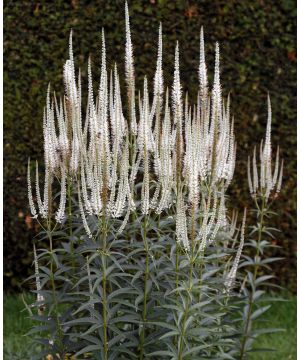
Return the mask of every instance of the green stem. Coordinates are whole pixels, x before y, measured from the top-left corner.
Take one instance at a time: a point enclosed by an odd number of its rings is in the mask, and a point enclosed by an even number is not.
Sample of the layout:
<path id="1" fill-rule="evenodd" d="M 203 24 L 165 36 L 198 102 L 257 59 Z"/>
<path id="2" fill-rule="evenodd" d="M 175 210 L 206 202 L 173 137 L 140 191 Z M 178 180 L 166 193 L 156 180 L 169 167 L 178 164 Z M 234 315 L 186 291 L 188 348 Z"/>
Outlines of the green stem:
<path id="1" fill-rule="evenodd" d="M 103 240 L 102 238 L 103 244 L 102 243 L 103 251 L 102 259 L 103 267 L 103 274 L 102 285 L 103 291 L 102 306 L 103 328 L 103 337 L 104 345 L 103 343 L 104 356 L 104 360 L 108 360 L 108 334 L 107 313 L 107 280 L 106 276 L 107 262 L 106 254 L 107 248 L 107 228 L 106 215 L 105 212 L 102 218 L 102 230 Z"/>
<path id="2" fill-rule="evenodd" d="M 144 292 L 143 307 L 142 320 L 143 320 L 141 336 L 140 343 L 140 355 L 139 359 L 142 360 L 144 357 L 144 353 L 145 331 L 145 327 L 147 319 L 147 285 L 149 274 L 149 249 L 147 239 L 147 217 L 145 214 L 144 218 L 143 231 L 143 237 L 145 252 L 145 263 L 144 284 Z"/>
<path id="3" fill-rule="evenodd" d="M 60 350 L 61 348 L 61 356 L 63 356 L 63 342 L 62 340 L 63 334 L 60 323 L 59 319 L 58 310 L 58 303 L 56 294 L 56 290 L 54 274 L 54 269 L 53 248 L 52 232 L 51 227 L 51 220 L 50 215 L 47 221 L 47 230 L 49 238 L 50 256 L 50 279 L 52 294 L 54 304 L 55 314 L 55 318 L 56 326 L 58 337 L 58 345 Z"/>
<path id="4" fill-rule="evenodd" d="M 246 342 L 250 328 L 250 323 L 254 302 L 254 295 L 255 289 L 253 289 L 250 296 L 249 300 L 249 304 L 247 316 L 245 326 L 245 330 L 242 343 L 240 355 L 240 360 L 243 360 L 245 355 L 246 347 Z M 256 262 L 259 255 L 259 249 L 262 236 L 263 223 L 264 221 L 265 210 L 266 202 L 265 204 L 265 199 L 263 196 L 262 201 L 262 205 L 260 209 L 259 206 L 256 202 L 256 204 L 260 213 L 259 221 L 258 238 L 256 251 L 255 260 Z M 259 265 L 255 264 L 254 267 L 253 282 L 254 284 L 257 276 Z"/>
<path id="5" fill-rule="evenodd" d="M 183 358 L 184 345 L 184 341 L 186 329 L 185 327 L 189 311 L 191 300 L 191 295 L 190 295 L 192 288 L 192 279 L 193 271 L 192 273 L 193 267 L 193 260 L 194 259 L 190 258 L 190 265 L 189 278 L 189 282 L 187 294 L 187 300 L 185 306 L 183 320 L 181 330 L 182 328 L 182 332 L 180 338 L 179 349 L 178 360 L 182 360 Z"/>
<path id="6" fill-rule="evenodd" d="M 198 248 L 198 252 L 199 256 L 197 257 L 201 260 L 198 263 L 198 269 L 199 287 L 198 302 L 202 301 L 201 300 L 202 279 L 202 278 L 204 263 L 204 254 L 205 248 L 203 251 L 199 251 L 200 249 Z M 212 192 L 212 188 L 210 185 L 208 189 L 207 200 L 207 207 L 210 208 L 211 196 Z M 199 227 L 204 226 L 204 224 L 205 214 L 202 221 L 202 224 L 200 224 L 201 220 L 201 217 L 199 217 Z M 205 209 L 206 208 L 202 209 L 205 210 Z"/>
<path id="7" fill-rule="evenodd" d="M 195 247 L 196 228 L 196 207 L 197 205 L 195 201 L 194 201 L 192 205 L 191 218 L 191 250 L 190 257 L 191 259 L 189 273 L 190 285 L 191 287 L 191 283 L 193 274 L 194 263 Z"/>
<path id="8" fill-rule="evenodd" d="M 179 284 L 179 269 L 180 251 L 180 246 L 177 240 L 175 240 L 176 242 L 176 253 L 175 268 L 176 276 L 175 274 L 175 279 L 176 289 L 178 288 Z M 177 185 L 176 194 L 177 198 L 182 185 L 181 184 L 181 179 L 180 174 L 177 170 Z M 176 296 L 179 296 L 178 291 L 176 291 Z M 176 214 L 176 209 L 175 212 Z"/>
<path id="9" fill-rule="evenodd" d="M 178 241 L 176 241 L 176 251 L 175 268 L 175 274 L 176 272 L 175 279 L 175 288 L 177 289 L 179 285 L 179 267 L 180 251 L 180 247 Z M 173 341 L 174 345 L 176 345 L 178 340 L 177 336 L 178 335 L 174 336 Z M 180 292 L 176 291 L 176 297 L 178 297 L 179 293 Z"/>
<path id="10" fill-rule="evenodd" d="M 175 265 L 176 279 L 175 278 L 176 284 L 176 289 L 178 288 L 179 284 L 179 269 L 180 247 L 178 241 L 176 241 L 176 261 Z M 178 294 L 177 291 L 176 293 Z"/>
<path id="11" fill-rule="evenodd" d="M 75 272 L 75 264 L 74 249 L 74 245 L 72 237 L 73 233 L 72 228 L 72 194 L 71 181 L 69 177 L 68 179 L 68 184 L 67 188 L 68 198 L 68 219 L 69 227 L 70 245 L 71 261 L 73 276 Z"/>
<path id="12" fill-rule="evenodd" d="M 67 188 L 68 194 L 68 214 L 69 230 L 70 234 L 69 232 L 70 237 L 72 237 L 72 197 L 71 199 L 72 193 L 71 185 L 71 181 L 68 177 L 68 190 Z"/>
<path id="13" fill-rule="evenodd" d="M 183 358 L 183 347 L 184 343 L 185 329 L 185 324 L 187 319 L 188 313 L 189 301 L 189 299 L 185 308 L 183 322 L 182 329 L 182 333 L 180 339 L 179 352 L 178 356 L 178 360 L 182 360 Z"/>

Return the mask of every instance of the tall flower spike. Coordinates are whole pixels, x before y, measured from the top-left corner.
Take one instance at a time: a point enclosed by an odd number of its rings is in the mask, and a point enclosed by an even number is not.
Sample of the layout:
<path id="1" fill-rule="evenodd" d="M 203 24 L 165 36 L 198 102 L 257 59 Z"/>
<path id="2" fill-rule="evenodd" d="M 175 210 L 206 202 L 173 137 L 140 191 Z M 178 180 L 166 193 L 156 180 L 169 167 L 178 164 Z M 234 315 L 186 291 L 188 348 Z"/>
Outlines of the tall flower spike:
<path id="1" fill-rule="evenodd" d="M 256 147 L 254 147 L 253 158 L 253 190 L 255 195 L 259 185 L 258 180 L 258 173 L 256 159 Z"/>
<path id="2" fill-rule="evenodd" d="M 197 239 L 200 243 L 199 249 L 200 253 L 203 253 L 207 244 L 207 230 L 208 214 L 209 208 L 207 203 L 204 198 L 203 201 L 203 208 L 202 206 L 203 212 L 203 218 L 200 231 L 199 232 Z"/>
<path id="3" fill-rule="evenodd" d="M 73 55 L 73 46 L 72 39 L 73 31 L 71 28 L 69 38 L 69 57 L 72 65 L 74 64 Z"/>
<path id="4" fill-rule="evenodd" d="M 278 194 L 280 192 L 282 184 L 283 170 L 283 165 L 284 161 L 282 159 L 281 164 L 280 172 L 279 176 L 276 189 L 276 193 Z"/>
<path id="5" fill-rule="evenodd" d="M 74 107 L 78 107 L 78 95 L 76 86 L 75 73 L 75 69 L 73 53 L 73 45 L 72 38 L 73 32 L 71 29 L 69 39 L 69 58 L 66 62 L 64 68 L 64 79 L 67 98 Z M 72 109 L 73 112 L 76 109 Z"/>
<path id="6" fill-rule="evenodd" d="M 82 203 L 81 196 L 80 185 L 78 181 L 78 200 L 80 213 L 82 220 L 84 228 L 89 238 L 92 238 L 92 234 L 89 227 L 86 219 L 85 214 Z"/>
<path id="7" fill-rule="evenodd" d="M 245 207 L 244 212 L 244 214 L 242 223 L 241 232 L 241 237 L 239 247 L 237 251 L 236 256 L 233 262 L 233 264 L 231 269 L 227 275 L 224 283 L 227 292 L 230 292 L 234 284 L 238 267 L 244 244 L 244 238 L 245 226 L 246 220 L 247 210 Z"/>
<path id="8" fill-rule="evenodd" d="M 168 87 L 166 91 L 165 108 L 165 112 L 164 119 L 162 127 L 162 134 L 160 148 L 160 166 L 159 181 L 162 187 L 161 196 L 159 203 L 155 212 L 160 213 L 165 208 L 169 206 L 170 202 L 172 187 L 172 161 L 171 152 L 172 154 L 171 135 L 170 113 L 169 104 L 169 92 Z"/>
<path id="9" fill-rule="evenodd" d="M 159 29 L 158 44 L 157 61 L 156 66 L 156 70 L 154 78 L 154 96 L 153 103 L 151 111 L 150 119 L 152 119 L 156 111 L 161 109 L 163 101 L 163 79 L 162 58 L 162 24 L 160 23 Z"/>
<path id="10" fill-rule="evenodd" d="M 134 66 L 133 51 L 131 39 L 130 24 L 128 7 L 127 0 L 125 3 L 125 27 L 126 35 L 125 56 L 125 65 L 126 77 L 128 84 L 128 85 L 133 81 L 134 77 Z"/>
<path id="11" fill-rule="evenodd" d="M 91 62 L 91 58 L 89 55 L 88 62 L 88 97 L 89 107 L 90 105 L 91 116 L 95 116 L 95 108 L 93 90 L 93 84 L 92 75 Z"/>
<path id="12" fill-rule="evenodd" d="M 92 178 L 91 180 L 92 175 L 91 172 L 92 172 L 87 161 L 86 162 L 86 167 L 83 158 L 83 156 L 81 156 L 81 167 L 80 165 L 81 170 L 81 174 L 80 178 L 84 204 L 86 210 L 89 215 L 92 215 L 93 211 L 90 201 L 88 197 L 87 187 L 85 171 L 85 166 L 87 169 L 87 171 L 88 185 L 89 183 L 91 188 Z"/>
<path id="13" fill-rule="evenodd" d="M 54 119 L 54 108 L 51 104 L 50 93 L 50 83 L 49 83 L 47 92 L 46 105 L 46 109 L 44 114 L 43 125 L 44 139 L 44 143 L 45 163 L 48 165 L 51 172 L 55 172 L 55 171 L 58 166 L 57 152 L 56 151 L 58 143 L 57 139 L 56 134 Z"/>
<path id="14" fill-rule="evenodd" d="M 69 144 L 67 134 L 66 124 L 65 122 L 63 110 L 62 100 L 60 97 L 60 103 L 59 108 L 55 97 L 56 110 L 58 122 L 59 130 L 58 144 L 58 148 L 60 155 L 60 162 L 64 162 L 68 156 L 69 150 Z"/>
<path id="15" fill-rule="evenodd" d="M 183 148 L 182 125 L 183 108 L 182 99 L 182 91 L 180 81 L 179 58 L 179 45 L 177 40 L 175 52 L 175 59 L 174 76 L 172 98 L 173 107 L 174 129 L 174 140 L 176 144 L 176 150 L 173 154 L 174 167 L 174 172 L 176 176 L 178 182 L 181 177 L 182 173 L 182 164 Z"/>
<path id="16" fill-rule="evenodd" d="M 247 169 L 248 183 L 250 194 L 253 197 L 257 196 L 256 195 L 256 191 L 255 178 L 254 159 L 253 162 L 253 181 L 252 183 L 251 167 L 251 163 L 250 156 L 248 156 Z M 256 170 L 257 172 L 257 169 Z"/>
<path id="17" fill-rule="evenodd" d="M 275 186 L 277 181 L 279 166 L 279 147 L 278 145 L 276 154 L 275 167 L 273 176 L 272 185 L 272 190 Z"/>
<path id="18" fill-rule="evenodd" d="M 265 195 L 268 200 L 268 198 L 271 190 L 273 186 L 272 177 L 272 171 L 271 167 L 272 161 L 271 137 L 271 127 L 272 115 L 271 104 L 269 94 L 268 95 L 268 116 L 265 142 L 263 152 L 263 162 L 265 181 Z"/>
<path id="19" fill-rule="evenodd" d="M 219 46 L 218 41 L 215 46 L 215 70 L 214 74 L 213 95 L 213 107 L 212 111 L 216 111 L 218 117 L 221 116 L 222 102 L 222 97 L 220 79 L 220 61 Z"/>
<path id="20" fill-rule="evenodd" d="M 40 190 L 39 179 L 39 174 L 38 161 L 36 161 L 36 193 L 37 201 L 39 212 L 41 215 L 43 212 L 43 204 L 41 198 Z"/>
<path id="21" fill-rule="evenodd" d="M 36 211 L 33 199 L 31 183 L 30 168 L 30 159 L 29 157 L 28 162 L 27 176 L 28 188 L 28 197 L 31 214 L 32 214 L 33 218 L 37 218 L 38 216 L 38 215 Z"/>
<path id="22" fill-rule="evenodd" d="M 213 243 L 218 232 L 221 226 L 222 227 L 227 226 L 226 211 L 225 203 L 224 188 L 222 188 L 221 192 L 219 205 L 218 209 L 218 213 L 217 217 L 215 211 L 212 218 L 210 219 L 215 221 L 215 222 L 213 230 L 209 237 L 208 245 L 209 243 L 209 245 Z M 210 230 L 212 227 L 211 225 Z"/>
<path id="23" fill-rule="evenodd" d="M 251 177 L 250 164 L 250 156 L 248 156 L 247 168 L 248 182 L 249 190 L 251 195 L 255 194 L 254 193 L 254 191 Z"/>
<path id="24" fill-rule="evenodd" d="M 188 237 L 187 229 L 187 225 L 186 212 L 184 202 L 182 191 L 180 187 L 177 198 L 176 221 L 176 231 L 177 241 L 181 243 L 187 252 L 190 248 Z"/>
<path id="25" fill-rule="evenodd" d="M 158 50 L 157 61 L 155 79 L 155 93 L 160 96 L 162 97 L 163 95 L 163 79 L 162 60 L 162 24 L 160 23 L 159 29 L 158 46 Z"/>
<path id="26" fill-rule="evenodd" d="M 58 210 L 55 216 L 55 218 L 58 223 L 62 223 L 63 220 L 65 216 L 66 195 L 66 176 L 67 178 L 66 170 L 63 164 L 61 166 L 61 184 L 60 201 Z"/>
<path id="27" fill-rule="evenodd" d="M 134 64 L 133 49 L 131 39 L 130 24 L 128 7 L 127 0 L 125 3 L 125 30 L 126 34 L 125 55 L 125 70 L 126 80 L 128 88 L 128 95 L 130 111 L 131 119 L 130 127 L 133 134 L 137 134 L 137 128 L 135 110 L 135 85 Z"/>
<path id="28" fill-rule="evenodd" d="M 105 39 L 104 30 L 102 27 L 102 53 L 101 68 L 101 72 L 99 88 L 99 97 L 98 102 L 99 100 L 99 107 L 98 112 L 99 110 L 102 116 L 101 122 L 102 120 L 102 122 L 106 121 L 107 111 L 107 104 L 108 106 L 107 99 L 107 93 L 108 95 L 107 86 L 107 80 L 106 59 L 106 50 Z"/>
<path id="29" fill-rule="evenodd" d="M 200 32 L 200 55 L 199 74 L 200 93 L 203 98 L 203 100 L 205 100 L 207 95 L 207 70 L 205 60 L 205 51 L 204 38 L 203 27 L 202 25 Z"/>
<path id="30" fill-rule="evenodd" d="M 114 217 L 118 217 L 122 216 L 126 204 L 126 200 L 128 197 L 128 190 L 129 188 L 128 183 L 129 161 L 129 154 L 128 141 L 126 138 L 126 141 L 123 147 L 122 152 L 122 156 L 120 164 L 120 169 L 119 184 L 117 198 L 115 204 L 115 208 Z"/>
<path id="31" fill-rule="evenodd" d="M 268 106 L 268 114 L 266 132 L 264 148 L 263 153 L 264 151 L 264 160 L 267 161 L 271 161 L 271 128 L 272 114 L 271 103 L 269 93 L 267 98 Z"/>
<path id="32" fill-rule="evenodd" d="M 252 163 L 252 173 L 253 177 L 251 178 L 251 174 L 249 163 L 248 166 L 248 180 L 250 192 L 253 197 L 256 197 L 257 191 L 259 196 L 264 197 L 267 202 L 272 191 L 278 192 L 278 183 L 280 189 L 281 183 L 279 169 L 279 147 L 277 147 L 274 170 L 272 174 L 272 155 L 271 132 L 271 125 L 272 117 L 271 104 L 269 94 L 268 96 L 268 114 L 265 139 L 261 141 L 259 154 L 260 162 L 260 175 L 258 178 L 258 172 L 256 158 L 256 148 L 254 148 Z M 280 171 L 283 169 L 281 167 Z"/>
<path id="33" fill-rule="evenodd" d="M 47 166 L 45 168 L 45 175 L 44 192 L 43 209 L 43 213 L 41 213 L 41 215 L 44 219 L 45 218 L 48 216 L 49 206 L 49 193 L 51 192 L 52 174 L 51 175 Z"/>
<path id="34" fill-rule="evenodd" d="M 174 122 L 177 123 L 178 121 L 181 122 L 182 112 L 182 92 L 180 80 L 179 59 L 179 46 L 178 41 L 176 42 L 175 57 L 174 77 L 173 86 L 172 98 L 174 113 Z"/>
<path id="35" fill-rule="evenodd" d="M 260 147 L 260 164 L 261 162 L 260 171 L 260 183 L 261 193 L 265 187 L 265 169 L 264 164 L 263 147 L 263 140 L 261 140 Z"/>

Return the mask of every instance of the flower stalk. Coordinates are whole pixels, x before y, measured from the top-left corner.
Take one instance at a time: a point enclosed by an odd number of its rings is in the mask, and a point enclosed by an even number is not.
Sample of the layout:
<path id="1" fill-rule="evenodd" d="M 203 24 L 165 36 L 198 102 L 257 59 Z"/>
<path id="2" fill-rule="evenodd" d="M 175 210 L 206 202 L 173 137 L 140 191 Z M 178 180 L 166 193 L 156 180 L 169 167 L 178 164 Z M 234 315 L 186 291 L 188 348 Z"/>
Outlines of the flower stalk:
<path id="1" fill-rule="evenodd" d="M 148 214 L 144 216 L 143 225 L 143 237 L 145 256 L 145 262 L 144 283 L 143 308 L 142 315 L 142 326 L 140 338 L 140 354 L 139 358 L 140 360 L 144 359 L 145 355 L 144 347 L 146 330 L 147 314 L 147 305 L 148 289 L 149 267 L 149 247 L 147 239 Z"/>

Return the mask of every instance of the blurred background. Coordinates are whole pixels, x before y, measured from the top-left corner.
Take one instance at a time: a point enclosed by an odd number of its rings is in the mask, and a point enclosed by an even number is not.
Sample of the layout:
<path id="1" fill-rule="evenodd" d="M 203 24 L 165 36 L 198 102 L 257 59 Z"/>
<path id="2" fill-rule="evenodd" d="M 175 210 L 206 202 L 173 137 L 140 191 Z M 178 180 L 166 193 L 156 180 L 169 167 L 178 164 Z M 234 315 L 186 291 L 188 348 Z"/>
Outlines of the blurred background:
<path id="1" fill-rule="evenodd" d="M 168 1 L 162 0 L 129 1 L 137 80 L 137 89 L 141 89 L 144 74 L 152 81 L 155 69 L 158 26 L 161 20 L 163 26 L 164 66 L 165 84 L 171 87 L 172 79 L 175 41 L 179 40 L 182 84 L 194 101 L 198 88 L 199 35 L 201 24 L 205 27 L 206 55 L 210 80 L 213 76 L 214 62 L 214 43 L 219 40 L 221 51 L 221 79 L 224 95 L 231 93 L 232 113 L 235 117 L 235 130 L 238 143 L 237 162 L 234 180 L 230 188 L 231 204 L 240 209 L 252 206 L 247 183 L 247 157 L 264 135 L 267 116 L 267 91 L 271 96 L 273 114 L 272 137 L 273 149 L 279 144 L 285 161 L 284 170 L 283 189 L 275 206 L 277 213 L 273 226 L 281 230 L 274 239 L 274 244 L 281 246 L 277 255 L 285 257 L 274 269 L 280 284 L 293 292 L 296 287 L 296 79 L 296 2 L 292 0 L 256 0 L 250 1 L 228 0 Z M 100 33 L 103 26 L 106 33 L 108 69 L 117 61 L 120 74 L 124 73 L 124 0 L 108 1 L 11 1 L 5 0 L 4 5 L 4 242 L 4 284 L 6 292 L 21 291 L 23 279 L 32 274 L 32 240 L 38 230 L 30 217 L 27 198 L 26 170 L 28 157 L 43 162 L 42 117 L 48 82 L 59 96 L 63 93 L 62 71 L 64 62 L 68 57 L 68 40 L 70 29 L 74 29 L 73 42 L 76 66 L 81 68 L 83 76 L 83 94 L 87 88 L 87 59 L 91 54 L 96 89 L 100 72 Z"/>

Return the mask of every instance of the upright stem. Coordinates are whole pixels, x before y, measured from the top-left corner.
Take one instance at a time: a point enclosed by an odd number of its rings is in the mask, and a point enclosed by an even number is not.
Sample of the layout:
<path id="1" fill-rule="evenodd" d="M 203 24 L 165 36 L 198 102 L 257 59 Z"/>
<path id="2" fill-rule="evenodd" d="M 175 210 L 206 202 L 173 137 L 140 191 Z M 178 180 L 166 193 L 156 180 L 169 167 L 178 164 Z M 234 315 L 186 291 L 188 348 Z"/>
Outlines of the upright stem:
<path id="1" fill-rule="evenodd" d="M 199 256 L 200 259 L 199 264 L 198 274 L 199 280 L 199 289 L 198 302 L 202 301 L 201 300 L 202 279 L 203 270 L 204 266 L 204 253 L 205 249 L 202 251 L 200 251 Z M 212 191 L 212 186 L 210 185 L 208 190 L 207 201 L 207 205 L 208 211 L 210 208 L 211 199 Z M 207 224 L 204 225 L 204 219 L 203 217 L 202 226 L 207 226 Z"/>
<path id="2" fill-rule="evenodd" d="M 194 253 L 195 249 L 194 248 L 195 244 L 196 226 L 196 205 L 197 207 L 196 201 L 193 201 L 191 213 L 191 250 L 190 257 L 191 255 L 190 269 L 189 273 L 190 271 L 189 277 L 190 275 L 190 281 L 192 280 L 192 276 L 194 264 Z"/>
<path id="3" fill-rule="evenodd" d="M 74 249 L 74 245 L 72 237 L 73 233 L 72 228 L 72 194 L 71 181 L 69 177 L 68 178 L 68 184 L 67 188 L 68 196 L 68 217 L 69 229 L 70 243 L 71 261 L 73 275 L 74 275 L 75 269 L 75 264 Z"/>
<path id="4" fill-rule="evenodd" d="M 178 360 L 183 360 L 184 342 L 186 327 L 185 325 L 187 320 L 191 301 L 191 295 L 190 295 L 192 288 L 192 279 L 193 271 L 192 273 L 193 265 L 193 259 L 194 258 L 190 257 L 190 263 L 189 280 L 188 287 L 186 304 L 185 305 L 183 319 L 181 328 L 182 332 L 180 337 L 179 348 Z"/>
<path id="5" fill-rule="evenodd" d="M 179 285 L 179 263 L 180 247 L 178 241 L 176 241 L 176 251 L 175 268 L 175 274 L 176 272 L 175 279 L 175 288 L 177 289 Z M 173 342 L 176 347 L 177 341 L 177 335 L 175 335 L 173 341 Z M 177 298 L 179 294 L 177 290 L 176 292 L 176 296 Z"/>
<path id="6" fill-rule="evenodd" d="M 180 337 L 179 352 L 178 356 L 178 360 L 182 360 L 183 358 L 183 349 L 184 343 L 185 329 L 185 325 L 187 318 L 188 314 L 189 300 L 188 300 L 184 310 L 184 314 L 182 326 L 182 333 Z"/>
<path id="7" fill-rule="evenodd" d="M 144 353 L 145 331 L 145 326 L 147 319 L 147 285 L 149 273 L 149 249 L 147 239 L 147 228 L 148 222 L 147 215 L 144 216 L 143 231 L 143 237 L 145 253 L 145 263 L 144 284 L 144 292 L 143 307 L 142 320 L 143 320 L 141 336 L 140 343 L 140 360 L 144 359 Z"/>
<path id="8" fill-rule="evenodd" d="M 250 293 L 249 304 L 247 316 L 245 326 L 245 330 L 242 343 L 240 355 L 239 359 L 242 360 L 244 359 L 246 348 L 246 343 L 248 335 L 248 333 L 250 329 L 250 323 L 254 302 L 254 294 L 255 288 L 253 291 L 251 288 Z M 262 204 L 260 209 L 258 203 L 257 206 L 260 213 L 259 217 L 259 221 L 258 238 L 256 251 L 255 260 L 256 262 L 259 255 L 259 248 L 262 236 L 262 232 L 264 219 L 266 202 L 264 196 L 262 199 Z M 256 279 L 259 266 L 259 265 L 255 263 L 254 267 L 253 282 L 254 284 Z"/>
<path id="9" fill-rule="evenodd" d="M 194 242 L 196 235 L 196 208 L 197 204 L 196 201 L 193 201 L 191 212 L 191 246 L 192 250 L 194 246 Z"/>
<path id="10" fill-rule="evenodd" d="M 72 236 L 72 217 L 71 219 L 72 213 L 72 197 L 71 199 L 72 194 L 71 185 L 71 181 L 69 177 L 68 178 L 68 214 L 69 230 L 69 234 L 71 238 Z"/>
<path id="11" fill-rule="evenodd" d="M 176 241 L 176 260 L 175 264 L 176 280 L 175 278 L 176 285 L 176 289 L 178 288 L 179 284 L 179 263 L 180 247 L 178 241 Z"/>
<path id="12" fill-rule="evenodd" d="M 63 335 L 59 319 L 58 310 L 58 303 L 56 294 L 56 290 L 54 274 L 54 269 L 53 248 L 53 241 L 52 237 L 51 220 L 51 214 L 49 210 L 49 214 L 47 220 L 47 233 L 49 238 L 50 258 L 50 281 L 55 312 L 55 321 L 57 330 L 58 338 L 58 342 L 59 348 L 63 353 L 63 344 L 62 339 Z M 59 355 L 63 355 L 62 353 Z"/>
<path id="13" fill-rule="evenodd" d="M 179 269 L 180 251 L 180 246 L 178 241 L 176 239 L 176 253 L 175 268 L 176 276 L 175 274 L 175 279 L 176 289 L 178 288 L 179 284 Z M 181 178 L 180 173 L 178 170 L 178 166 L 180 165 L 177 165 L 177 191 L 176 196 L 178 196 L 180 190 L 181 184 Z M 176 296 L 178 296 L 178 292 L 176 292 Z M 176 209 L 175 212 L 176 214 Z"/>
<path id="14" fill-rule="evenodd" d="M 103 270 L 103 276 L 102 283 L 103 291 L 102 306 L 103 328 L 103 337 L 104 345 L 103 343 L 104 356 L 104 360 L 108 360 L 108 336 L 107 331 L 108 333 L 107 314 L 107 281 L 106 276 L 107 260 L 106 256 L 107 246 L 107 229 L 106 214 L 104 211 L 104 215 L 102 217 L 102 248 L 103 252 L 102 256 Z"/>

